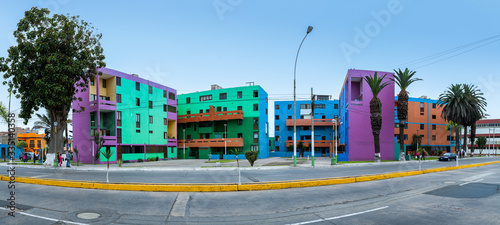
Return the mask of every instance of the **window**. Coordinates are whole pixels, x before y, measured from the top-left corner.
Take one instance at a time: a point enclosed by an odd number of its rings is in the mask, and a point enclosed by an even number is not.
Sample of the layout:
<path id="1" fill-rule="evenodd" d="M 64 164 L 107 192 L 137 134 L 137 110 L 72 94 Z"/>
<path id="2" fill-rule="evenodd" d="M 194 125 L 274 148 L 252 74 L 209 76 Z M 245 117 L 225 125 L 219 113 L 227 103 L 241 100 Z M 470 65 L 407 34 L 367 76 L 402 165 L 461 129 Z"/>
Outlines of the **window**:
<path id="1" fill-rule="evenodd" d="M 432 140 L 435 141 L 436 139 L 436 135 L 432 135 Z"/>
<path id="2" fill-rule="evenodd" d="M 168 109 L 167 111 L 172 113 L 176 113 L 176 107 L 172 106 L 171 107 L 169 104 Z"/>
<path id="3" fill-rule="evenodd" d="M 208 109 L 206 109 L 206 113 L 209 113 L 211 111 Z"/>
<path id="4" fill-rule="evenodd" d="M 212 95 L 206 95 L 204 96 L 200 96 L 199 99 L 200 102 L 205 101 L 212 100 Z"/>
<path id="5" fill-rule="evenodd" d="M 405 134 L 404 136 L 404 140 L 408 140 L 408 135 Z"/>
<path id="6" fill-rule="evenodd" d="M 201 109 L 200 108 L 199 113 L 203 113 L 203 109 Z"/>
<path id="7" fill-rule="evenodd" d="M 121 103 L 121 94 L 118 94 L 117 93 L 116 98 L 117 103 Z"/>
<path id="8" fill-rule="evenodd" d="M 326 116 L 324 115 L 322 115 L 322 119 L 326 119 Z"/>
<path id="9" fill-rule="evenodd" d="M 280 128 L 279 125 L 276 125 L 275 127 L 275 131 L 279 131 Z"/>
<path id="10" fill-rule="evenodd" d="M 279 120 L 279 115 L 275 115 L 275 120 Z"/>
<path id="11" fill-rule="evenodd" d="M 163 90 L 163 97 L 166 98 L 167 96 L 167 91 L 165 90 Z"/>
<path id="12" fill-rule="evenodd" d="M 93 101 L 97 100 L 97 95 L 91 94 L 91 101 Z"/>
<path id="13" fill-rule="evenodd" d="M 334 109 L 338 109 L 338 104 L 334 104 Z"/>
<path id="14" fill-rule="evenodd" d="M 259 151 L 259 146 L 257 145 L 252 145 L 251 147 L 251 151 Z"/>
<path id="15" fill-rule="evenodd" d="M 210 121 L 202 121 L 204 122 L 199 122 L 199 127 L 212 127 L 212 122 Z"/>
<path id="16" fill-rule="evenodd" d="M 275 142 L 279 141 L 279 136 L 275 136 Z"/>
<path id="17" fill-rule="evenodd" d="M 139 131 L 137 128 L 136 133 L 140 133 L 140 129 Z"/>
<path id="18" fill-rule="evenodd" d="M 287 140 L 293 140 L 291 136 L 290 137 L 289 135 Z"/>
<path id="19" fill-rule="evenodd" d="M 279 110 L 279 105 L 275 105 L 275 109 L 278 110 Z"/>
<path id="20" fill-rule="evenodd" d="M 237 94 L 237 98 L 240 99 L 242 98 L 242 91 L 238 91 Z"/>
<path id="21" fill-rule="evenodd" d="M 325 109 L 325 104 L 314 104 L 314 109 Z"/>
<path id="22" fill-rule="evenodd" d="M 330 98 L 330 96 L 326 95 L 318 95 L 317 98 L 317 100 L 329 100 Z"/>
<path id="23" fill-rule="evenodd" d="M 219 100 L 226 100 L 227 98 L 227 93 L 220 93 L 219 96 Z"/>
<path id="24" fill-rule="evenodd" d="M 290 104 L 288 104 L 288 110 L 292 109 L 292 105 Z"/>
<path id="25" fill-rule="evenodd" d="M 424 124 L 420 124 L 420 129 L 423 130 L 424 130 L 425 125 Z"/>
<path id="26" fill-rule="evenodd" d="M 436 130 L 436 125 L 432 125 L 432 130 Z"/>
<path id="27" fill-rule="evenodd" d="M 253 97 L 258 97 L 258 90 L 254 90 L 253 93 Z"/>
<path id="28" fill-rule="evenodd" d="M 152 94 L 152 86 L 148 86 L 148 93 L 151 94 Z"/>
<path id="29" fill-rule="evenodd" d="M 257 117 L 253 118 L 253 128 L 254 130 L 258 130 L 259 128 L 259 119 L 260 118 Z"/>
<path id="30" fill-rule="evenodd" d="M 227 107 L 223 107 L 223 111 L 227 111 Z"/>
<path id="31" fill-rule="evenodd" d="M 164 118 L 164 125 L 167 125 L 168 123 L 168 122 L 167 118 Z"/>
<path id="32" fill-rule="evenodd" d="M 136 128 L 140 128 L 140 114 L 136 114 Z"/>
<path id="33" fill-rule="evenodd" d="M 35 144 L 34 140 L 30 140 L 29 148 L 30 147 L 31 148 L 35 148 Z"/>
<path id="34" fill-rule="evenodd" d="M 322 140 L 326 140 L 326 136 L 322 136 Z"/>
<path id="35" fill-rule="evenodd" d="M 166 112 L 167 112 L 167 105 L 165 104 L 163 104 L 163 111 Z"/>
<path id="36" fill-rule="evenodd" d="M 136 82 L 136 90 L 139 91 L 140 91 L 140 83 L 138 82 Z"/>
<path id="37" fill-rule="evenodd" d="M 106 88 L 106 80 L 103 79 L 102 82 L 102 87 L 105 88 Z"/>
<path id="38" fill-rule="evenodd" d="M 254 104 L 253 107 L 253 111 L 258 111 L 258 104 Z"/>
<path id="39" fill-rule="evenodd" d="M 437 108 L 436 107 L 436 103 L 433 103 L 432 106 L 433 109 Z"/>
<path id="40" fill-rule="evenodd" d="M 169 99 L 171 100 L 175 100 L 175 93 L 169 92 Z"/>
<path id="41" fill-rule="evenodd" d="M 405 128 L 403 129 L 408 129 L 408 123 L 405 123 Z"/>
<path id="42" fill-rule="evenodd" d="M 258 137 L 259 139 L 259 135 L 258 132 L 254 132 L 253 136 L 254 140 L 253 144 L 254 143 L 260 143 L 257 141 L 259 141 Z"/>
<path id="43" fill-rule="evenodd" d="M 237 110 L 242 110 L 242 106 L 237 106 Z"/>
<path id="44" fill-rule="evenodd" d="M 293 127 L 289 126 L 287 127 L 288 131 L 292 131 L 293 129 Z"/>
<path id="45" fill-rule="evenodd" d="M 153 124 L 153 117 L 151 116 L 149 116 L 149 124 Z"/>
<path id="46" fill-rule="evenodd" d="M 242 125 L 243 124 L 243 120 L 239 119 L 237 121 L 237 125 Z"/>
<path id="47" fill-rule="evenodd" d="M 152 109 L 153 107 L 153 102 L 151 101 L 149 101 L 149 109 Z"/>
<path id="48" fill-rule="evenodd" d="M 164 139 L 168 139 L 168 133 L 166 132 L 164 132 Z"/>
<path id="49" fill-rule="evenodd" d="M 237 136 L 237 138 L 243 138 L 243 134 L 242 133 L 238 133 Z"/>
<path id="50" fill-rule="evenodd" d="M 140 106 L 140 99 L 138 98 L 136 98 L 136 106 Z"/>
<path id="51" fill-rule="evenodd" d="M 117 143 L 122 143 L 121 138 L 122 140 L 122 129 L 118 128 L 117 129 Z"/>
<path id="52" fill-rule="evenodd" d="M 216 112 L 221 112 L 222 109 L 221 106 L 219 106 L 216 108 Z"/>
<path id="53" fill-rule="evenodd" d="M 122 116 L 121 111 L 117 111 L 117 126 L 121 126 L 121 124 Z"/>
<path id="54" fill-rule="evenodd" d="M 432 115 L 432 119 L 436 119 L 436 115 Z"/>
<path id="55" fill-rule="evenodd" d="M 153 134 L 153 131 L 151 130 L 149 130 L 149 134 Z"/>
<path id="56" fill-rule="evenodd" d="M 292 119 L 292 116 L 288 116 L 287 119 Z"/>
<path id="57" fill-rule="evenodd" d="M 311 104 L 300 104 L 300 109 L 311 109 Z"/>
<path id="58" fill-rule="evenodd" d="M 96 85 L 94 84 L 94 80 L 91 80 L 90 83 L 91 87 L 92 86 Z"/>
<path id="59" fill-rule="evenodd" d="M 265 112 L 265 114 L 268 115 L 268 109 L 266 107 Z"/>
<path id="60" fill-rule="evenodd" d="M 424 115 L 424 107 L 425 107 L 424 103 L 420 103 L 420 115 Z"/>
<path id="61" fill-rule="evenodd" d="M 121 86 L 121 77 L 116 77 L 116 84 L 117 86 Z"/>

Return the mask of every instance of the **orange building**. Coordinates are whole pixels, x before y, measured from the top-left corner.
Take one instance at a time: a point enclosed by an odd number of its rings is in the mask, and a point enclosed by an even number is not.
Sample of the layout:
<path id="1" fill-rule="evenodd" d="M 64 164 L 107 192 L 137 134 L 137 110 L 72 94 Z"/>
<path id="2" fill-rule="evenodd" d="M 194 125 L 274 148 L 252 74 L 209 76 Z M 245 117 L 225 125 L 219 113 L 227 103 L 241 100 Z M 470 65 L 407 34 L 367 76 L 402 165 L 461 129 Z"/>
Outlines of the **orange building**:
<path id="1" fill-rule="evenodd" d="M 17 136 L 18 141 L 25 141 L 28 145 L 28 147 L 24 148 L 25 153 L 26 152 L 34 152 L 38 154 L 38 150 L 40 149 L 44 149 L 46 145 L 45 138 L 44 140 L 45 134 L 27 133 L 18 133 Z"/>
<path id="2" fill-rule="evenodd" d="M 415 135 L 422 136 L 420 146 L 429 146 L 431 151 L 437 151 L 441 150 L 444 152 L 450 152 L 455 144 L 454 135 L 450 130 L 446 130 L 447 121 L 444 120 L 441 116 L 442 108 L 437 105 L 437 100 L 428 99 L 425 95 L 419 98 L 409 98 L 408 105 L 408 119 L 404 133 L 405 143 L 408 153 L 413 155 L 414 151 L 411 146 Z M 395 108 L 395 140 L 399 142 L 398 138 L 399 134 L 399 121 L 397 117 L 397 97 L 396 95 Z"/>

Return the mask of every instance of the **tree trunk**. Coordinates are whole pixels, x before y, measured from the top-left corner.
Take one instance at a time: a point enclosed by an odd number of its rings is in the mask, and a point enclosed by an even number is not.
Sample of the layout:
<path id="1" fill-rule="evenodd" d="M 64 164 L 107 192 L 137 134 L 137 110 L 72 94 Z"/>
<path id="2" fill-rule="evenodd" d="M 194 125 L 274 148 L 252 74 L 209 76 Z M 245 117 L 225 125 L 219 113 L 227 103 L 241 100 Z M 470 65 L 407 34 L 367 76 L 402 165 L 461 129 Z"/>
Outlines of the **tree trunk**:
<path id="1" fill-rule="evenodd" d="M 374 158 L 374 162 L 381 162 L 380 148 L 379 135 L 380 134 L 374 134 L 375 151 Z"/>
<path id="2" fill-rule="evenodd" d="M 468 140 L 467 135 L 467 126 L 464 126 L 464 142 L 463 147 L 465 152 L 467 152 L 467 138 Z M 472 152 L 471 155 L 472 157 Z"/>
<path id="3" fill-rule="evenodd" d="M 49 152 L 52 153 L 61 153 L 63 152 L 64 142 L 64 135 L 67 125 L 67 113 L 61 113 L 64 115 L 60 116 L 60 115 L 57 111 L 53 110 L 49 110 L 49 115 L 51 118 L 52 124 L 50 124 L 51 129 L 50 130 L 50 135 L 51 139 L 49 143 Z M 57 122 L 57 127 L 54 126 L 54 122 Z M 55 132 L 57 128 L 57 135 Z"/>
<path id="4" fill-rule="evenodd" d="M 460 126 L 458 125 L 456 125 L 455 132 L 455 148 L 456 154 L 458 154 L 460 150 L 459 141 L 461 130 Z"/>
<path id="5" fill-rule="evenodd" d="M 381 104 L 380 100 L 376 97 L 374 97 L 370 102 L 370 109 L 371 117 L 370 115 L 371 123 L 372 133 L 374 137 L 374 141 L 375 155 L 374 159 L 376 162 L 380 162 L 380 144 L 379 139 L 380 131 L 382 126 L 381 105 Z"/>
<path id="6" fill-rule="evenodd" d="M 404 154 L 404 146 L 405 148 L 404 141 L 404 130 L 405 126 L 408 116 L 408 100 L 409 98 L 408 93 L 406 90 L 402 89 L 398 95 L 397 110 L 397 115 L 399 122 L 400 126 L 399 127 L 400 150 L 399 162 L 400 161 L 405 161 Z"/>
<path id="7" fill-rule="evenodd" d="M 475 145 L 476 129 L 476 122 L 474 122 L 471 126 L 471 153 L 473 156 L 475 148 L 474 144 Z"/>
<path id="8" fill-rule="evenodd" d="M 400 161 L 405 161 L 404 146 L 405 148 L 404 139 L 404 135 L 405 121 L 401 122 L 401 120 L 400 119 L 399 130 L 400 148 L 399 162 Z"/>

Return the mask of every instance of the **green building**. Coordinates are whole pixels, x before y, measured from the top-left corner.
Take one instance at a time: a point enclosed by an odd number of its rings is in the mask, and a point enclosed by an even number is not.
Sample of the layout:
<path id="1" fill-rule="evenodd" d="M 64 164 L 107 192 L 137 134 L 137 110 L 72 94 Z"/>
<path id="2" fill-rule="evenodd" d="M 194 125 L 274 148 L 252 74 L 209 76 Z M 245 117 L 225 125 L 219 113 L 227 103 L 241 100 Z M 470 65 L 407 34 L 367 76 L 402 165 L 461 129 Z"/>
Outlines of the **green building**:
<path id="1" fill-rule="evenodd" d="M 178 126 L 177 132 L 178 136 L 178 159 L 208 159 L 209 157 L 219 159 L 225 158 L 230 159 L 235 158 L 235 154 L 231 154 L 232 149 L 237 149 L 242 158 L 245 151 L 259 151 L 259 158 L 269 158 L 268 106 L 268 95 L 259 85 L 230 88 L 222 88 L 217 85 L 212 85 L 211 90 L 186 94 L 178 95 L 178 106 L 177 110 L 178 116 L 177 122 Z"/>

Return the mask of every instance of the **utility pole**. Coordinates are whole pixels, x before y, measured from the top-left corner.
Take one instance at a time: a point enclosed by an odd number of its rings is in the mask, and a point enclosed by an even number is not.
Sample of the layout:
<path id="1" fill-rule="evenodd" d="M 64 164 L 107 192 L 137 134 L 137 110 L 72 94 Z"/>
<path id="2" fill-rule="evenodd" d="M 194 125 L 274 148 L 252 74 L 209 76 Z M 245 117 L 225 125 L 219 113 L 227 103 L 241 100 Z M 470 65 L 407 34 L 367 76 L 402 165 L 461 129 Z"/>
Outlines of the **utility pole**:
<path id="1" fill-rule="evenodd" d="M 314 152 L 315 151 L 314 144 L 314 100 L 315 96 L 313 93 L 313 88 L 311 88 L 311 146 L 310 144 L 311 149 L 312 167 L 316 166 L 315 165 Z"/>

